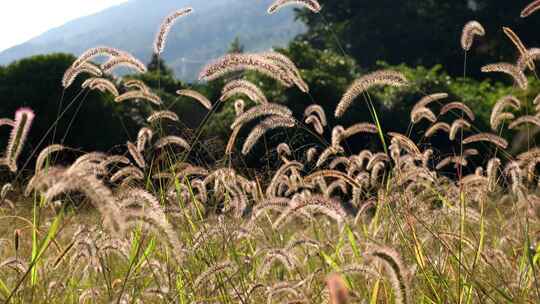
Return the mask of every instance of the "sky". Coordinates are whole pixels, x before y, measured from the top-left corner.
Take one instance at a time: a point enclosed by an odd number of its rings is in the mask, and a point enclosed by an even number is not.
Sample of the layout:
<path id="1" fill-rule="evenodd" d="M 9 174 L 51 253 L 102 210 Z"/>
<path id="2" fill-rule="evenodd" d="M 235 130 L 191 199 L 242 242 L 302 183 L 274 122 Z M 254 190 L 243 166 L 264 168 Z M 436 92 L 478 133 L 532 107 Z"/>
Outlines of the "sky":
<path id="1" fill-rule="evenodd" d="M 111 6 L 125 2 L 128 0 L 1 0 L 0 7 L 0 51 L 22 43 L 45 32 L 50 29 L 57 27 L 71 20 L 98 12 Z"/>

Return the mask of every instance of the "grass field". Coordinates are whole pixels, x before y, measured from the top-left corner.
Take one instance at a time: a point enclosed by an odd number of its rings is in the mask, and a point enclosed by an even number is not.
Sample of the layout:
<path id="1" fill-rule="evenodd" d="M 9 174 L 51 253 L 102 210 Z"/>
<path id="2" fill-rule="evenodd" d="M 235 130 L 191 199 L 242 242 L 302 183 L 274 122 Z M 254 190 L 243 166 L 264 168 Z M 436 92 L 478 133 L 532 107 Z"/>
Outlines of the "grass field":
<path id="1" fill-rule="evenodd" d="M 108 72 L 120 66 L 142 72 L 147 68 L 129 53 L 101 46 L 84 52 L 66 72 L 62 84 L 67 90 L 81 73 L 90 74 L 81 90 L 97 90 L 115 96 L 116 102 L 150 102 L 155 108 L 133 142 L 127 141 L 124 154 L 82 153 L 56 143 L 38 151 L 35 168 L 21 168 L 19 156 L 35 115 L 30 109 L 21 108 L 12 119 L 2 119 L 1 124 L 11 126 L 11 137 L 1 162 L 13 173 L 13 181 L 4 185 L 0 193 L 0 298 L 9 303 L 441 303 L 540 303 L 539 269 L 540 249 L 540 197 L 537 193 L 540 149 L 531 145 L 521 153 L 511 153 L 504 131 L 513 130 L 523 135 L 540 125 L 538 100 L 519 100 L 511 95 L 501 98 L 492 109 L 489 131 L 476 128 L 474 114 L 466 104 L 449 100 L 447 93 L 426 92 L 405 119 L 416 125 L 421 121 L 430 123 L 417 143 L 409 135 L 383 129 L 368 92 L 382 88 L 411 89 L 407 77 L 396 70 L 381 70 L 367 73 L 353 82 L 336 104 L 335 113 L 326 113 L 319 104 L 310 105 L 303 114 L 293 113 L 285 104 L 271 103 L 257 85 L 241 77 L 245 69 L 265 75 L 287 88 L 295 88 L 307 94 L 311 88 L 302 78 L 302 71 L 284 55 L 276 52 L 228 54 L 207 65 L 201 73 L 201 80 L 227 79 L 220 102 L 213 102 L 194 90 L 178 91 L 208 109 L 208 116 L 190 139 L 167 133 L 167 126 L 179 124 L 178 114 L 161 108 L 162 98 L 142 81 L 113 78 Z M 234 102 L 236 115 L 221 165 L 208 168 L 187 161 L 196 144 L 201 145 L 200 132 L 222 101 Z M 293 128 L 319 138 L 321 142 L 307 142 L 297 148 L 287 141 L 266 149 L 261 158 L 276 159 L 268 171 L 232 166 L 231 154 L 248 155 L 271 135 Z M 529 69 L 540 56 L 538 49 L 522 49 L 517 63 L 498 63 L 485 66 L 482 71 L 502 73 L 515 81 L 515 91 L 528 90 Z M 346 127 L 328 124 L 327 114 L 340 118 L 352 106 L 363 106 L 373 119 Z M 158 55 L 165 49 L 167 34 L 175 20 L 192 12 L 183 8 L 167 18 L 158 32 L 153 51 Z M 485 34 L 481 24 L 474 22 L 465 25 L 461 45 L 466 55 L 477 37 Z M 360 135 L 382 144 L 380 151 L 350 151 L 347 141 Z M 453 155 L 441 155 L 430 148 L 430 139 L 436 134 L 448 135 L 448 144 L 456 148 Z M 64 153 L 78 154 L 74 163 L 59 161 Z M 315 1 L 299 1 L 313 12 L 321 9 Z M 101 66 L 91 61 L 98 56 L 109 60 Z M 249 130 L 247 137 L 241 136 L 241 130 Z"/>

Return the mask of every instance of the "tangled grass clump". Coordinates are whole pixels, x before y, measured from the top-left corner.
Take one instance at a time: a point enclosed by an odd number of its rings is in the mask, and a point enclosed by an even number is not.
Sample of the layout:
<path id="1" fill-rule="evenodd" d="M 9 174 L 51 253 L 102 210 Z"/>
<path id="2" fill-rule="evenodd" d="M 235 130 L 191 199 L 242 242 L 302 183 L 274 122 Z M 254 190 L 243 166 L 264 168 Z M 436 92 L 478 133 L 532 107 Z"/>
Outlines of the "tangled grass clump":
<path id="1" fill-rule="evenodd" d="M 505 135 L 540 127 L 538 113 L 519 113 L 531 103 L 507 95 L 492 108 L 490 132 L 476 127 L 474 111 L 459 101 L 447 102 L 448 93 L 425 93 L 410 112 L 410 126 L 423 137 L 415 142 L 412 135 L 383 130 L 368 93 L 376 86 L 390 86 L 413 92 L 404 74 L 387 70 L 368 73 L 354 82 L 336 105 L 335 118 L 345 115 L 355 99 L 365 101 L 374 121 L 332 127 L 322 106 L 313 103 L 301 113 L 295 113 L 285 105 L 269 102 L 262 89 L 237 74 L 225 84 L 219 102 L 213 103 L 195 90 L 180 90 L 178 94 L 191 97 L 209 110 L 209 120 L 220 103 L 242 94 L 254 103 L 235 100 L 236 120 L 230 125 L 232 132 L 221 166 L 208 168 L 187 160 L 198 140 L 167 133 L 167 127 L 180 121 L 178 114 L 159 107 L 162 99 L 143 81 L 101 78 L 116 65 L 138 66 L 139 61 L 122 50 L 100 47 L 85 52 L 66 72 L 62 86 L 69 87 L 77 75 L 85 71 L 94 75 L 82 88 L 115 95 L 116 101 L 147 100 L 156 108 L 139 131 L 136 141 L 125 144 L 124 154 L 84 153 L 69 165 L 56 162 L 56 157 L 72 149 L 55 143 L 39 152 L 33 177 L 23 185 L 18 178 L 1 188 L 0 201 L 5 223 L 0 230 L 0 298 L 6 302 L 91 303 L 340 303 L 535 303 L 540 301 L 539 271 L 540 245 L 539 147 L 532 147 L 514 156 L 510 153 Z M 283 54 L 270 52 L 226 55 L 202 69 L 201 78 L 210 80 L 243 70 L 258 71 L 286 87 L 310 92 L 300 70 Z M 249 174 L 231 163 L 237 140 L 243 140 L 241 154 L 249 154 L 267 133 L 292 129 L 332 140 L 294 145 L 284 141 L 268 153 L 277 153 L 277 169 L 266 176 Z M 2 164 L 17 172 L 16 162 L 34 115 L 29 109 L 20 109 L 14 120 L 3 119 L 1 124 L 13 127 Z M 536 49 L 520 49 L 518 64 L 504 63 L 485 66 L 482 71 L 507 73 L 515 79 L 515 90 L 528 90 L 526 74 L 538 57 Z M 192 11 L 188 9 L 172 13 L 159 30 L 155 46 L 157 55 L 163 52 L 166 37 L 175 19 Z M 345 144 L 349 138 L 361 135 L 380 142 L 384 149 L 353 151 Z M 462 42 L 464 51 L 470 51 L 474 36 L 486 33 L 478 21 L 466 25 Z M 426 139 L 441 134 L 455 152 L 447 155 L 431 148 Z M 318 12 L 321 6 L 315 1 L 277 1 L 270 14 L 283 5 L 298 3 Z M 110 57 L 105 69 L 90 60 L 102 55 Z M 74 212 L 70 206 L 89 202 L 94 208 Z M 26 201 L 34 203 L 32 208 L 15 207 Z M 529 16 L 539 5 L 534 3 L 524 14 Z M 241 128 L 251 131 L 242 139 Z M 420 129 L 420 122 L 430 125 Z"/>

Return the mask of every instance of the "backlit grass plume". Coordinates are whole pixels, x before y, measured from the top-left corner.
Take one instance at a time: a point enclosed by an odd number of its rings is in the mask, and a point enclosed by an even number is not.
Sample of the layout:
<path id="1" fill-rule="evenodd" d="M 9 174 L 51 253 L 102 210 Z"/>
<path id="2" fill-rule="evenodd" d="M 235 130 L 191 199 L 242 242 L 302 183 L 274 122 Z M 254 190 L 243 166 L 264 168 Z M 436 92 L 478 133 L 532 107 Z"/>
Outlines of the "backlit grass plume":
<path id="1" fill-rule="evenodd" d="M 35 168 L 35 174 L 39 173 L 43 168 L 47 160 L 49 160 L 50 155 L 53 153 L 64 150 L 65 148 L 67 148 L 62 145 L 57 144 L 53 144 L 43 149 L 39 154 L 36 161 Z"/>
<path id="2" fill-rule="evenodd" d="M 115 98 L 115 102 L 120 103 L 127 100 L 134 100 L 132 99 L 141 100 L 145 100 L 150 102 L 156 105 L 161 105 L 162 103 L 161 98 L 157 95 L 153 93 L 144 91 L 140 91 L 139 90 L 135 91 L 130 91 L 126 92 L 121 95 L 120 95 Z"/>
<path id="3" fill-rule="evenodd" d="M 78 57 L 72 65 L 72 67 L 76 68 L 89 61 L 95 58 L 100 56 L 113 57 L 123 56 L 124 52 L 118 49 L 110 47 L 104 46 L 97 46 L 99 47 L 94 47 L 87 50 Z"/>
<path id="4" fill-rule="evenodd" d="M 505 34 L 516 47 L 521 57 L 522 56 L 526 56 L 526 54 L 528 50 L 527 49 L 519 37 L 511 28 L 507 27 L 503 27 L 503 31 Z M 535 65 L 533 61 L 529 61 L 528 63 L 527 61 L 527 67 L 532 71 L 536 70 L 535 69 Z"/>
<path id="5" fill-rule="evenodd" d="M 464 27 L 462 32 L 461 41 L 461 45 L 464 51 L 469 51 L 473 44 L 475 36 L 484 36 L 485 34 L 485 30 L 481 24 L 477 21 L 469 21 Z"/>
<path id="6" fill-rule="evenodd" d="M 35 116 L 34 112 L 28 108 L 21 108 L 16 111 L 15 116 L 14 123 L 5 152 L 4 158 L 2 160 L 5 165 L 9 168 L 11 172 L 16 172 L 18 168 L 17 167 L 17 159 L 20 154 L 25 143 L 33 121 Z"/>
<path id="7" fill-rule="evenodd" d="M 455 140 L 459 130 L 469 129 L 471 126 L 471 124 L 467 121 L 463 119 L 460 119 L 462 118 L 454 120 L 454 121 L 450 127 L 449 138 L 451 141 Z"/>
<path id="8" fill-rule="evenodd" d="M 177 114 L 171 111 L 165 110 L 161 111 L 156 111 L 151 114 L 147 119 L 147 122 L 152 123 L 157 122 L 155 121 L 166 119 L 170 120 L 174 122 L 178 122 L 179 118 Z"/>
<path id="9" fill-rule="evenodd" d="M 480 133 L 478 134 L 472 135 L 464 139 L 463 142 L 464 144 L 468 144 L 476 142 L 480 142 L 484 141 L 486 142 L 490 142 L 503 149 L 506 149 L 508 145 L 508 142 L 503 138 L 494 134 L 488 133 Z"/>
<path id="10" fill-rule="evenodd" d="M 521 101 L 513 96 L 509 95 L 503 97 L 498 100 L 492 108 L 490 119 L 490 123 L 492 130 L 496 131 L 501 123 L 506 120 L 513 120 L 515 115 L 509 112 L 504 112 L 505 109 L 509 107 L 513 108 L 515 110 L 519 110 L 521 107 Z"/>
<path id="11" fill-rule="evenodd" d="M 220 99 L 222 101 L 226 100 L 230 98 L 235 95 L 241 94 L 245 95 L 253 101 L 257 103 L 269 103 L 266 97 L 259 87 L 252 83 L 246 80 L 234 80 L 229 82 L 223 87 Z"/>
<path id="12" fill-rule="evenodd" d="M 275 116 L 270 116 L 264 120 L 254 128 L 252 130 L 248 136 L 246 140 L 242 149 L 242 154 L 248 154 L 256 142 L 267 132 L 272 129 L 279 128 L 290 128 L 295 126 L 295 120 L 289 117 Z"/>
<path id="13" fill-rule="evenodd" d="M 162 53 L 165 47 L 168 35 L 172 27 L 178 19 L 191 13 L 194 10 L 190 7 L 181 9 L 174 12 L 169 15 L 163 20 L 158 32 L 156 35 L 154 42 L 154 53 L 158 54 Z"/>
<path id="14" fill-rule="evenodd" d="M 309 115 L 311 116 L 306 117 L 305 122 L 306 124 L 311 125 L 312 125 L 316 132 L 321 135 L 324 133 L 324 128 L 320 120 L 317 116 L 313 115 Z"/>
<path id="15" fill-rule="evenodd" d="M 413 116 L 413 113 L 421 109 L 426 107 L 432 103 L 449 97 L 447 93 L 434 93 L 423 97 L 417 102 L 416 102 L 411 111 L 411 116 Z"/>
<path id="16" fill-rule="evenodd" d="M 83 88 L 88 88 L 93 90 L 96 89 L 102 92 L 106 92 L 107 91 L 113 95 L 113 96 L 118 97 L 119 93 L 114 83 L 107 79 L 103 78 L 95 77 L 94 77 L 87 79 L 82 85 Z"/>
<path id="17" fill-rule="evenodd" d="M 67 89 L 73 83 L 77 76 L 83 73 L 87 73 L 95 77 L 102 77 L 102 72 L 100 68 L 90 63 L 85 62 L 80 65 L 75 67 L 71 67 L 66 70 L 62 79 L 62 86 Z"/>
<path id="18" fill-rule="evenodd" d="M 154 145 L 155 149 L 160 149 L 168 145 L 176 145 L 181 147 L 184 149 L 189 150 L 190 146 L 188 142 L 184 139 L 180 137 L 176 136 L 167 136 L 159 139 Z"/>
<path id="19" fill-rule="evenodd" d="M 287 71 L 281 68 L 270 60 L 258 54 L 228 54 L 205 66 L 199 74 L 199 80 L 206 80 L 211 81 L 232 72 L 247 70 L 251 70 L 256 71 L 276 80 L 286 87 L 290 87 L 295 83 Z"/>
<path id="20" fill-rule="evenodd" d="M 531 124 L 535 126 L 540 127 L 540 119 L 536 116 L 530 115 L 526 115 L 518 118 L 513 121 L 509 124 L 508 128 L 510 129 L 514 129 L 524 124 Z"/>
<path id="21" fill-rule="evenodd" d="M 415 109 L 417 110 L 411 112 L 411 122 L 414 124 L 419 123 L 422 119 L 426 119 L 431 122 L 435 123 L 437 119 L 436 115 L 429 109 L 425 107 L 422 107 L 422 108 Z"/>
<path id="22" fill-rule="evenodd" d="M 540 9 L 540 0 L 536 0 L 534 1 L 533 1 L 529 4 L 522 10 L 520 16 L 522 17 L 520 18 L 525 18 L 531 15 Z"/>
<path id="23" fill-rule="evenodd" d="M 409 272 L 405 267 L 400 256 L 397 251 L 387 247 L 373 246 L 366 254 L 366 256 L 371 258 L 375 261 L 379 262 L 384 266 L 385 272 L 389 279 L 394 290 L 395 299 L 396 303 L 402 304 L 411 303 L 411 299 L 409 279 Z"/>
<path id="24" fill-rule="evenodd" d="M 457 114 L 458 118 L 460 115 L 458 114 L 463 113 L 472 121 L 476 120 L 475 119 L 475 115 L 474 113 L 468 106 L 461 102 L 451 102 L 446 104 L 442 107 L 440 111 L 440 115 L 444 115 L 448 113 L 452 113 Z M 454 112 L 459 111 L 459 113 Z"/>
<path id="25" fill-rule="evenodd" d="M 376 86 L 380 86 L 387 85 L 397 87 L 405 86 L 408 82 L 404 75 L 396 71 L 384 70 L 370 73 L 354 81 L 352 85 L 346 91 L 336 107 L 335 114 L 336 117 L 341 117 L 350 106 L 355 98 L 370 88 Z"/>
<path id="26" fill-rule="evenodd" d="M 305 108 L 304 112 L 304 116 L 308 117 L 309 116 L 313 114 L 316 114 L 319 118 L 322 125 L 325 126 L 328 124 L 326 117 L 325 111 L 324 110 L 321 106 L 316 104 L 313 104 Z"/>
<path id="27" fill-rule="evenodd" d="M 273 103 L 267 103 L 269 104 L 264 104 L 251 108 L 243 113 L 237 117 L 231 125 L 231 129 L 235 129 L 236 127 L 241 126 L 250 121 L 262 116 L 271 115 L 275 115 L 279 116 L 288 117 L 292 116 L 292 111 L 285 106 Z"/>
<path id="28" fill-rule="evenodd" d="M 450 126 L 448 123 L 442 122 L 438 122 L 434 124 L 431 127 L 426 130 L 425 135 L 426 137 L 430 137 L 433 136 L 436 132 L 441 131 L 448 133 L 450 132 Z"/>
<path id="29" fill-rule="evenodd" d="M 376 134 L 378 133 L 378 129 L 377 128 L 374 124 L 370 123 L 358 123 L 353 125 L 339 133 L 339 138 L 336 138 L 336 142 L 340 142 L 360 133 Z"/>
<path id="30" fill-rule="evenodd" d="M 275 0 L 268 9 L 267 11 L 270 15 L 276 12 L 280 9 L 286 6 L 290 5 L 294 5 L 294 4 L 303 6 L 315 13 L 320 12 L 321 8 L 320 4 L 315 0 Z"/>
<path id="31" fill-rule="evenodd" d="M 244 112 L 245 106 L 245 102 L 241 99 L 239 99 L 235 101 L 234 105 L 236 116 L 240 115 Z"/>
<path id="32" fill-rule="evenodd" d="M 139 167 L 143 168 L 146 167 L 146 162 L 143 155 L 142 154 L 136 145 L 129 141 L 128 141 L 126 145 L 129 153 L 135 161 Z"/>
<path id="33" fill-rule="evenodd" d="M 503 73 L 511 76 L 520 89 L 526 90 L 528 86 L 528 82 L 527 78 L 522 70 L 517 66 L 513 64 L 502 62 L 504 63 L 500 63 L 490 64 L 486 65 L 481 68 L 481 71 L 485 73 L 494 72 Z"/>
<path id="34" fill-rule="evenodd" d="M 204 96 L 200 93 L 196 91 L 192 90 L 188 90 L 187 89 L 183 90 L 178 90 L 176 93 L 181 96 L 191 97 L 192 98 L 196 100 L 204 107 L 209 110 L 212 108 L 212 103 Z"/>
<path id="35" fill-rule="evenodd" d="M 305 93 L 309 93 L 309 87 L 307 83 L 302 79 L 300 72 L 292 60 L 291 60 L 285 55 L 278 52 L 265 52 L 258 54 L 262 57 L 269 60 L 276 65 L 287 74 L 294 83 L 301 91 Z"/>
<path id="36" fill-rule="evenodd" d="M 145 148 L 148 142 L 153 138 L 154 133 L 151 128 L 144 127 L 139 130 L 137 137 L 137 142 L 136 147 L 137 145 L 137 150 L 140 152 L 144 151 Z"/>
<path id="37" fill-rule="evenodd" d="M 104 73 L 111 73 L 114 69 L 122 67 L 132 69 L 139 73 L 143 73 L 147 72 L 146 65 L 130 54 L 127 53 L 121 56 L 113 58 L 101 65 L 101 68 Z"/>
<path id="38" fill-rule="evenodd" d="M 123 82 L 124 87 L 128 88 L 132 88 L 136 89 L 140 91 L 147 92 L 147 93 L 151 92 L 150 88 L 142 81 L 137 79 L 130 79 Z"/>
<path id="39" fill-rule="evenodd" d="M 521 54 L 520 55 L 516 64 L 517 68 L 522 71 L 523 71 L 528 67 L 533 66 L 534 68 L 534 61 L 539 59 L 540 57 L 540 48 L 529 48 L 531 49 L 527 49 L 525 53 Z"/>

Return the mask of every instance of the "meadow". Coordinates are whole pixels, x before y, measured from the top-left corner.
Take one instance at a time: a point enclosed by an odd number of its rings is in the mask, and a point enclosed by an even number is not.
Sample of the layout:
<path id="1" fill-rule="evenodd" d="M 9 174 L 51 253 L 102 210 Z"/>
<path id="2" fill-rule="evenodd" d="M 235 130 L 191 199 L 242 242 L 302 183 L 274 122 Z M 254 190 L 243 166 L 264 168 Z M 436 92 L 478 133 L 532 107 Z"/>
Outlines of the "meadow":
<path id="1" fill-rule="evenodd" d="M 214 101 L 194 89 L 179 89 L 176 94 L 190 99 L 208 112 L 198 128 L 182 135 L 171 131 L 182 122 L 179 114 L 166 108 L 160 95 L 142 80 L 114 76 L 115 69 L 122 68 L 143 74 L 148 67 L 126 51 L 100 45 L 86 51 L 73 62 L 58 85 L 66 89 L 96 90 L 120 102 L 153 108 L 134 140 L 121 144 L 123 153 L 83 152 L 55 141 L 36 152 L 32 167 L 20 156 L 34 120 L 40 113 L 23 106 L 10 118 L 0 119 L 0 126 L 11 131 L 1 162 L 12 178 L 0 190 L 0 299 L 7 303 L 490 303 L 540 303 L 540 210 L 539 177 L 540 149 L 531 141 L 540 126 L 540 95 L 529 82 L 538 80 L 535 71 L 540 49 L 527 47 L 509 27 L 503 31 L 515 47 L 518 61 L 484 64 L 481 73 L 497 74 L 513 84 L 512 93 L 501 98 L 490 109 L 489 130 L 479 129 L 475 112 L 465 103 L 451 99 L 447 92 L 424 92 L 406 117 L 395 117 L 421 129 L 421 138 L 413 141 L 411 134 L 386 129 L 372 100 L 373 92 L 388 90 L 419 93 L 404 72 L 390 67 L 367 72 L 348 85 L 340 100 L 332 101 L 332 113 L 314 102 L 300 113 L 267 97 L 260 85 L 243 76 L 245 71 L 259 75 L 284 89 L 297 90 L 308 98 L 314 88 L 302 76 L 307 73 L 281 52 L 229 53 L 204 66 L 198 79 L 202 81 L 223 81 L 220 98 Z M 200 144 L 202 131 L 217 115 L 217 108 L 224 103 L 234 103 L 234 116 L 225 150 L 219 161 L 209 168 L 192 161 L 196 144 Z M 152 47 L 157 58 L 164 52 L 172 25 L 179 31 L 184 17 L 198 12 L 185 7 L 164 18 Z M 463 25 L 461 40 L 454 44 L 463 51 L 466 77 L 468 54 L 486 31 L 480 22 L 471 21 Z M 314 0 L 277 0 L 267 11 L 271 15 L 288 5 L 296 5 L 315 15 L 325 8 Z M 255 157 L 273 162 L 271 171 L 239 167 L 232 157 L 247 157 L 255 153 Z M 352 108 L 362 109 L 372 119 L 345 126 L 330 123 L 345 117 Z M 271 138 L 291 130 L 304 134 L 312 142 L 284 141 L 273 146 Z M 353 139 L 375 143 L 382 148 L 355 151 L 348 143 Z M 444 140 L 455 152 L 442 154 L 430 146 L 431 139 Z M 522 10 L 521 18 L 532 18 L 540 6 L 540 0 L 536 0 Z M 511 141 L 524 141 L 523 151 L 510 151 Z M 82 74 L 87 77 L 80 88 L 72 88 Z M 77 155 L 74 161 L 66 162 L 64 155 Z M 524 99 L 524 92 L 537 98 Z"/>

